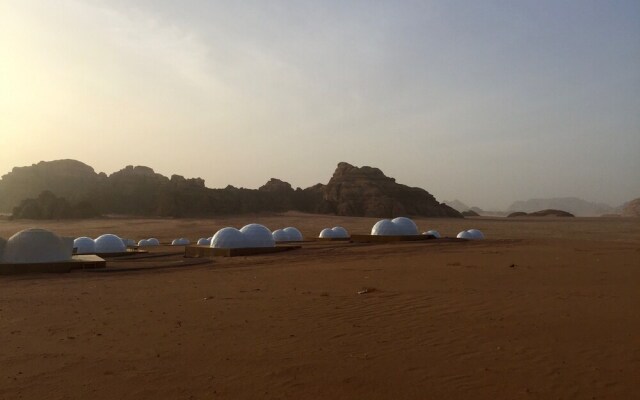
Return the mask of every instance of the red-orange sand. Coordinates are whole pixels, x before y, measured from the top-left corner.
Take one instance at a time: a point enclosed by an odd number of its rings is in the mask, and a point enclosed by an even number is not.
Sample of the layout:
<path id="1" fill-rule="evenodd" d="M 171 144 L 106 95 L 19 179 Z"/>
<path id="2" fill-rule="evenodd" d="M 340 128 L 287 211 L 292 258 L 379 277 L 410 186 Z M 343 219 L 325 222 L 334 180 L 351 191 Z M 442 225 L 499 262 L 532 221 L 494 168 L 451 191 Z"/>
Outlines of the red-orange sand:
<path id="1" fill-rule="evenodd" d="M 216 259 L 206 264 L 129 272 L 73 272 L 69 274 L 0 277 L 0 399 L 627 399 L 640 398 L 640 219 L 482 219 L 442 219 L 416 220 L 422 230 L 435 229 L 450 237 L 462 229 L 480 228 L 488 240 L 462 243 L 423 242 L 375 245 L 322 244 L 273 255 Z M 192 240 L 211 235 L 222 226 L 261 222 L 273 229 L 296 225 L 306 236 L 315 236 L 323 228 L 341 224 L 354 233 L 367 233 L 375 219 L 288 214 L 272 216 L 244 216 L 212 220 L 100 220 L 61 222 L 0 222 L 0 236 L 6 237 L 27 226 L 39 226 L 72 236 L 112 233 L 137 239 L 155 236 L 165 241 L 185 235 Z M 168 261 L 145 261 L 146 267 Z"/>

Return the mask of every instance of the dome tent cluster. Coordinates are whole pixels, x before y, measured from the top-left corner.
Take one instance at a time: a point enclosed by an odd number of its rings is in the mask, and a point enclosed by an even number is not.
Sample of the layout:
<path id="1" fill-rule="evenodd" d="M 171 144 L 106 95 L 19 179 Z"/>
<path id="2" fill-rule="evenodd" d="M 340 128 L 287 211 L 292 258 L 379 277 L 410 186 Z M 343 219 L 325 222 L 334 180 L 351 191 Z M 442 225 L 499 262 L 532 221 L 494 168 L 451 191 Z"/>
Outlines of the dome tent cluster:
<path id="1" fill-rule="evenodd" d="M 9 240 L 0 239 L 0 263 L 47 263 L 70 260 L 74 252 L 78 254 L 97 254 L 122 253 L 127 251 L 127 247 L 135 244 L 134 240 L 122 238 L 114 234 L 104 234 L 94 239 L 84 236 L 76 238 L 64 238 L 44 229 L 27 229 L 13 235 Z M 264 225 L 253 223 L 240 228 L 228 227 L 219 230 L 212 237 L 200 238 L 197 242 L 199 246 L 230 249 L 243 248 L 274 248 L 278 242 L 294 242 L 303 240 L 303 234 L 295 227 L 288 227 L 271 231 Z M 371 235 L 384 236 L 419 236 L 418 226 L 411 219 L 404 217 L 376 221 L 371 230 Z M 353 238 L 366 235 L 355 235 L 351 237 L 346 229 L 339 226 L 322 229 L 318 238 Z M 456 238 L 470 240 L 480 240 L 485 238 L 483 232 L 477 229 L 469 229 L 459 232 Z M 140 240 L 138 246 L 156 246 L 160 244 L 156 238 Z M 185 246 L 191 244 L 188 238 L 177 238 L 171 244 L 178 246 Z M 421 234 L 440 239 L 440 232 L 432 229 Z M 413 237 L 406 240 L 419 240 Z"/>
<path id="2" fill-rule="evenodd" d="M 418 235 L 418 228 L 414 221 L 405 217 L 399 217 L 391 220 L 385 219 L 378 221 L 372 228 L 371 235 L 384 236 L 395 236 Z M 475 240 L 480 240 L 485 238 L 483 233 L 477 229 L 471 229 L 460 232 L 456 238 Z M 422 235 L 427 235 L 438 239 L 442 237 L 440 233 L 436 230 L 431 229 L 422 233 Z"/>
<path id="3" fill-rule="evenodd" d="M 143 239 L 138 242 L 138 246 L 140 247 L 155 246 L 159 246 L 160 244 L 159 240 L 155 238 L 151 238 L 147 239 Z"/>
<path id="4" fill-rule="evenodd" d="M 134 240 L 130 239 L 121 238 L 113 234 L 106 234 L 94 239 L 87 237 L 79 237 L 74 240 L 74 246 L 77 254 L 94 254 L 115 253 L 126 252 L 128 247 L 140 247 L 159 246 L 160 244 L 159 240 L 155 238 L 143 239 L 136 243 Z M 171 245 L 178 246 L 183 246 L 188 245 L 191 243 L 189 239 L 182 237 L 173 240 Z"/>
<path id="5" fill-rule="evenodd" d="M 135 242 L 130 239 L 123 239 L 113 234 L 104 234 L 95 239 L 95 240 L 89 237 L 79 237 L 74 240 L 73 245 L 77 254 L 94 254 L 117 253 L 122 253 L 127 251 L 127 246 L 135 246 Z"/>
<path id="6" fill-rule="evenodd" d="M 326 228 L 321 231 L 319 235 L 319 238 L 335 239 L 350 238 L 348 231 L 344 228 L 340 226 L 336 226 L 331 228 Z"/>
<path id="7" fill-rule="evenodd" d="M 299 230 L 293 227 L 289 227 L 276 230 L 270 233 L 271 239 L 267 234 L 268 228 L 259 224 L 249 224 L 239 230 L 232 227 L 221 228 L 211 239 L 200 238 L 199 245 L 206 245 L 208 241 L 210 247 L 221 248 L 274 247 L 277 242 L 302 241 L 303 237 Z M 384 219 L 377 222 L 371 229 L 371 235 L 384 236 L 397 236 L 420 235 L 418 227 L 412 219 L 404 217 L 398 217 L 393 219 Z M 325 228 L 319 233 L 319 238 L 350 238 L 349 232 L 343 227 L 337 226 L 332 228 Z M 468 239 L 483 239 L 484 235 L 478 229 L 470 229 L 461 237 Z M 437 239 L 441 238 L 441 234 L 436 230 L 432 229 L 421 233 Z"/>
<path id="8" fill-rule="evenodd" d="M 414 235 L 419 235 L 418 228 L 414 221 L 405 217 L 398 217 L 391 220 L 385 219 L 378 221 L 372 228 L 371 235 L 387 236 Z"/>
<path id="9" fill-rule="evenodd" d="M 275 247 L 275 241 L 272 233 L 269 229 L 262 225 L 253 223 L 245 226 L 238 230 L 233 227 L 226 227 L 221 229 L 215 233 L 211 240 L 210 247 L 215 248 L 250 248 Z"/>
<path id="10" fill-rule="evenodd" d="M 278 229 L 272 232 L 272 235 L 276 243 L 277 242 L 284 242 L 303 241 L 303 236 L 301 232 L 297 228 L 293 227 L 287 227 L 282 229 Z"/>

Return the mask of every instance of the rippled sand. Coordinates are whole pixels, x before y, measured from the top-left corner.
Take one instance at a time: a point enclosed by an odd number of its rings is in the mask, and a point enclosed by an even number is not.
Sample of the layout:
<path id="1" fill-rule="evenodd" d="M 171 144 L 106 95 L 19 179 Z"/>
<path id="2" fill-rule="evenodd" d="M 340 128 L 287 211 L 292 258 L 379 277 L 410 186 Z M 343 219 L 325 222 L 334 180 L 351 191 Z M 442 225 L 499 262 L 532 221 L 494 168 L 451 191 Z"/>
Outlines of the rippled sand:
<path id="1" fill-rule="evenodd" d="M 447 237 L 467 228 L 482 228 L 488 240 L 462 243 L 425 242 L 373 245 L 352 245 L 341 243 L 307 244 L 301 250 L 264 256 L 221 258 L 191 266 L 180 257 L 180 248 L 162 247 L 152 251 L 162 257 L 110 262 L 111 272 L 74 272 L 69 274 L 0 277 L 0 398 L 22 399 L 283 399 L 630 399 L 637 395 L 637 375 L 640 370 L 640 221 L 636 219 L 417 219 L 421 230 L 437 229 Z M 73 236 L 113 233 L 136 239 L 153 236 L 165 241 L 184 235 L 194 241 L 227 225 L 239 227 L 250 222 L 260 222 L 274 229 L 295 225 L 307 236 L 316 235 L 323 228 L 341 224 L 353 233 L 367 233 L 375 219 L 330 217 L 292 213 L 272 216 L 245 216 L 211 220 L 120 219 L 41 223 L 0 221 L 0 235 L 6 238 L 22 228 L 35 225 Z"/>

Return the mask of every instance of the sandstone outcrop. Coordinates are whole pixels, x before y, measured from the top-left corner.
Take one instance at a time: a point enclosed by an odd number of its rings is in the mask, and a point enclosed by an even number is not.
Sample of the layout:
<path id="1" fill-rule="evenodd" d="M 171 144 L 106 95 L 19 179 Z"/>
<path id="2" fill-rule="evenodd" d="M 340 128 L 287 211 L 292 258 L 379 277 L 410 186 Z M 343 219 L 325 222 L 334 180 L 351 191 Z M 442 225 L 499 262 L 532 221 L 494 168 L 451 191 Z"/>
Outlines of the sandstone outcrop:
<path id="1" fill-rule="evenodd" d="M 341 161 L 324 190 L 324 211 L 346 216 L 393 217 L 408 215 L 415 216 L 444 217 L 461 217 L 460 213 L 447 205 L 437 202 L 435 198 L 425 190 L 396 183 L 395 179 L 385 176 L 381 169 L 365 166 L 360 168 Z"/>
<path id="2" fill-rule="evenodd" d="M 188 179 L 178 175 L 164 176 L 145 166 L 128 166 L 108 176 L 103 173 L 97 173 L 89 166 L 73 159 L 38 163 L 29 167 L 15 168 L 0 180 L 0 211 L 9 211 L 17 207 L 15 218 L 54 218 L 69 214 L 75 216 L 99 214 L 118 214 L 144 216 L 201 217 L 234 214 L 268 212 L 279 212 L 291 210 L 314 213 L 331 213 L 350 216 L 393 217 L 403 215 L 441 217 L 462 217 L 459 213 L 450 207 L 439 203 L 425 190 L 396 183 L 394 179 L 387 177 L 378 168 L 366 167 L 358 168 L 346 163 L 340 163 L 328 185 L 318 184 L 305 189 L 293 188 L 289 183 L 273 178 L 258 189 L 237 188 L 232 186 L 220 189 L 207 188 L 202 178 Z M 46 212 L 40 211 L 46 204 L 58 204 L 54 208 L 68 211 Z M 43 198 L 38 197 L 43 192 L 47 193 Z"/>

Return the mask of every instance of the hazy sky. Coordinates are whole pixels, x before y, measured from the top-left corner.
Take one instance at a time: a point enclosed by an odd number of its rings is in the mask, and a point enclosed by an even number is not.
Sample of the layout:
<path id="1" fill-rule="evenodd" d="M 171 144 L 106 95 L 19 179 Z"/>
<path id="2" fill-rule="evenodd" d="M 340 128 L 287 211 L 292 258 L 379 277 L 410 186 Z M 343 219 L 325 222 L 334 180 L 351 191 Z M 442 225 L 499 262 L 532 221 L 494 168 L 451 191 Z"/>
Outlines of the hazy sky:
<path id="1" fill-rule="evenodd" d="M 327 182 L 338 161 L 375 166 L 402 183 L 425 188 L 441 201 L 455 198 L 486 209 L 505 208 L 514 200 L 536 197 L 576 196 L 617 205 L 640 195 L 640 1 L 626 1 L 316 1 L 57 1 L 0 0 L 0 176 L 17 166 L 64 158 L 78 159 L 107 174 L 129 165 L 147 165 L 162 173 L 204 178 L 208 187 L 240 186 L 256 188 L 274 176 L 301 187 Z"/>

